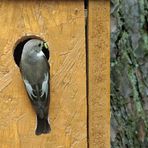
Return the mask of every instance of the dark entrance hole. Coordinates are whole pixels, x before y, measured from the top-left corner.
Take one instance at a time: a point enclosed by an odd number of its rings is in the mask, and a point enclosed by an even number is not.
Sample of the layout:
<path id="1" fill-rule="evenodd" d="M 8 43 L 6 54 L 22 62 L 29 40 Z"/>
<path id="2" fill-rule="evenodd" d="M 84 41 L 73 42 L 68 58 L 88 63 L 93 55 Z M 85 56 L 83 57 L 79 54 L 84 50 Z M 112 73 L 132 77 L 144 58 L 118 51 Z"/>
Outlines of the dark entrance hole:
<path id="1" fill-rule="evenodd" d="M 23 48 L 26 42 L 27 42 L 32 39 L 38 39 L 44 41 L 43 39 L 37 36 L 31 35 L 29 36 L 24 36 L 22 37 L 18 40 L 17 41 L 15 44 L 14 49 L 14 53 L 13 54 L 14 60 L 18 67 L 19 67 L 20 62 Z M 45 55 L 48 61 L 49 57 L 49 49 L 45 48 L 43 48 L 43 52 Z"/>

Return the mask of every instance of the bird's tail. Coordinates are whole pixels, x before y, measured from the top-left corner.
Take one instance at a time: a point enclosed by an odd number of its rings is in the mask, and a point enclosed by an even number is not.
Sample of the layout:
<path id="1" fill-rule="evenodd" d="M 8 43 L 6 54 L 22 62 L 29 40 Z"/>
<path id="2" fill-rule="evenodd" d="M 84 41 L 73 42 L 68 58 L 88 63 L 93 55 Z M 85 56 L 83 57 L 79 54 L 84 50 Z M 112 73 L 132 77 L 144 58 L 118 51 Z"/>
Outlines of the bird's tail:
<path id="1" fill-rule="evenodd" d="M 49 133 L 51 130 L 50 124 L 48 122 L 48 118 L 45 118 L 41 119 L 38 115 L 37 117 L 37 125 L 36 132 L 35 130 L 36 135 L 45 134 Z"/>

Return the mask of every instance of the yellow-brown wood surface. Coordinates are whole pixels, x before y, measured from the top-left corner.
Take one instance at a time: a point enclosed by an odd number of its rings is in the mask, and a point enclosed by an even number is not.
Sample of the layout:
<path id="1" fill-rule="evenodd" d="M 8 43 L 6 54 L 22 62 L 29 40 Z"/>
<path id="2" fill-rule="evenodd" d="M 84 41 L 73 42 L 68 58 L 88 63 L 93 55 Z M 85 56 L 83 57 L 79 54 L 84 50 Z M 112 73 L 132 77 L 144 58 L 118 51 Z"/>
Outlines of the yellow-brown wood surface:
<path id="1" fill-rule="evenodd" d="M 86 130 L 87 121 L 86 108 L 87 110 L 86 99 L 86 78 L 85 49 L 84 6 L 83 1 L 58 1 L 22 0 L 17 1 L 13 0 L 9 1 L 5 0 L 0 2 L 0 148 L 50 148 L 87 148 L 87 128 Z M 13 57 L 13 47 L 15 43 L 23 35 L 28 34 L 38 35 L 48 41 L 49 46 L 51 53 L 50 66 L 51 64 L 51 90 L 50 119 L 52 130 L 50 134 L 38 136 L 34 134 L 36 123 L 36 119 L 35 114 L 28 99 L 18 68 L 14 62 Z"/>
<path id="2" fill-rule="evenodd" d="M 89 62 L 88 60 L 89 68 L 89 90 L 88 94 L 89 114 L 89 144 L 90 148 L 109 148 L 110 146 L 110 110 L 109 106 L 110 102 L 109 96 L 110 90 L 110 68 L 109 70 L 110 64 L 110 50 L 109 52 L 110 46 L 110 25 L 109 21 L 110 17 L 110 8 L 109 10 L 110 1 L 106 0 L 99 0 L 97 1 L 93 0 L 89 0 L 89 7 L 88 12 L 89 10 L 88 21 L 88 50 L 89 48 L 88 56 Z"/>

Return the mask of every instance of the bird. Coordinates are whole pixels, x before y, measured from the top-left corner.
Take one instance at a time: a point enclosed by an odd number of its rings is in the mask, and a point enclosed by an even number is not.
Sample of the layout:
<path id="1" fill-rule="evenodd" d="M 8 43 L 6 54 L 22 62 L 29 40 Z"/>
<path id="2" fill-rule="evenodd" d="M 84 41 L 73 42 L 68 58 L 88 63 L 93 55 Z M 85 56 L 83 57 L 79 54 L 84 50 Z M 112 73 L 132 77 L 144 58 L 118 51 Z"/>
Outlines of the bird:
<path id="1" fill-rule="evenodd" d="M 50 87 L 50 67 L 47 59 L 43 51 L 43 49 L 48 49 L 48 47 L 47 43 L 42 40 L 38 39 L 31 39 L 27 42 L 26 42 L 23 48 L 19 66 L 21 75 L 29 98 L 33 108 L 34 108 L 36 114 L 37 120 L 37 126 L 35 132 L 36 135 L 46 134 L 50 132 L 51 131 L 51 127 L 48 119 L 48 114 L 50 99 L 50 93 L 49 95 Z"/>

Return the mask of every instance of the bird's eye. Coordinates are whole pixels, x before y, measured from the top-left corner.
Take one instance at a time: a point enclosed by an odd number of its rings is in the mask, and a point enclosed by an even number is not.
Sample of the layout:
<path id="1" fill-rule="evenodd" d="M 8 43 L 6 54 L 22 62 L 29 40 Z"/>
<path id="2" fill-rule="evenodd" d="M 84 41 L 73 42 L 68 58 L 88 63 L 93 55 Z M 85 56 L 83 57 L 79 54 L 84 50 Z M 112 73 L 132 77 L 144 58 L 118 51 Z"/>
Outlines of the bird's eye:
<path id="1" fill-rule="evenodd" d="M 39 43 L 38 45 L 40 48 L 41 44 L 41 43 Z"/>

